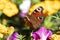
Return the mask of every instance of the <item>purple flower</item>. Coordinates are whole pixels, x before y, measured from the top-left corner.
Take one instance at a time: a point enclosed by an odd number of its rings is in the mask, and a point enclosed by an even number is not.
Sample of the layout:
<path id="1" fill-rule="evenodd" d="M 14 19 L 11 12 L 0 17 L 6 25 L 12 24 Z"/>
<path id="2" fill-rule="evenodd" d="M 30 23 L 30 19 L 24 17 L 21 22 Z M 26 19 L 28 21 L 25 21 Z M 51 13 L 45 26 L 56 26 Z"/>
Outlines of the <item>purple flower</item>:
<path id="1" fill-rule="evenodd" d="M 27 16 L 28 12 L 21 12 L 20 15 L 21 18 L 23 18 Z"/>
<path id="2" fill-rule="evenodd" d="M 16 32 L 12 34 L 7 40 L 20 40 L 18 38 L 19 34 Z"/>
<path id="3" fill-rule="evenodd" d="M 33 36 L 34 40 L 39 40 L 37 39 L 43 40 L 47 40 L 51 37 L 52 33 L 51 31 L 46 29 L 45 27 L 41 27 L 40 29 L 35 32 L 32 32 L 32 38 Z"/>

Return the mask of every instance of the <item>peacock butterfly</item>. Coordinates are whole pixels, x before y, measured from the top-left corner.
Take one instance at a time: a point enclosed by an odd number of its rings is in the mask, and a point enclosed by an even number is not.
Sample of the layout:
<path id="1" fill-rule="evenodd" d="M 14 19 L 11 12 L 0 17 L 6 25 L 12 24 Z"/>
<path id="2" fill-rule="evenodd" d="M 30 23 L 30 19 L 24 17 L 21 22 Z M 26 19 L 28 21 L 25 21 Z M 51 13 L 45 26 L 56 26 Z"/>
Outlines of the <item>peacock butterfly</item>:
<path id="1" fill-rule="evenodd" d="M 29 15 L 24 18 L 25 24 L 29 26 L 33 26 L 33 28 L 35 28 L 41 25 L 43 21 L 44 16 L 43 15 L 43 11 L 42 13 L 43 9 L 42 7 L 39 7 L 33 11 L 31 15 Z"/>

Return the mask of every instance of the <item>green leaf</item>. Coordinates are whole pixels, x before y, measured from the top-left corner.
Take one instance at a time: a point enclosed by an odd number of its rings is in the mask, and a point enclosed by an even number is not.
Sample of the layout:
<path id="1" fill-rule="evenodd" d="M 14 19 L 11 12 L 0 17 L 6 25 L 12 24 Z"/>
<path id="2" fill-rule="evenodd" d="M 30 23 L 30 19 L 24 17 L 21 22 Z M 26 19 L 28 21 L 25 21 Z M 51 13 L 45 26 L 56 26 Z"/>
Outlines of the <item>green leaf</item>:
<path id="1" fill-rule="evenodd" d="M 55 26 L 55 22 L 52 21 L 52 16 L 49 16 L 45 18 L 44 22 L 44 26 L 49 29 L 53 28 Z"/>
<path id="2" fill-rule="evenodd" d="M 12 2 L 18 5 L 20 5 L 21 4 L 23 0 L 11 0 Z"/>
<path id="3" fill-rule="evenodd" d="M 45 18 L 44 22 L 44 26 L 48 29 L 50 29 L 54 31 L 58 30 L 58 27 L 60 27 L 60 12 L 58 12 L 54 14 Z"/>
<path id="4" fill-rule="evenodd" d="M 2 14 L 2 10 L 0 10 L 0 17 Z"/>
<path id="5" fill-rule="evenodd" d="M 25 35 L 21 35 L 20 33 L 19 38 L 20 40 L 24 40 L 23 37 L 24 39 Z"/>
<path id="6" fill-rule="evenodd" d="M 34 4 L 38 2 L 40 2 L 40 0 L 31 0 L 32 2 L 32 4 Z"/>

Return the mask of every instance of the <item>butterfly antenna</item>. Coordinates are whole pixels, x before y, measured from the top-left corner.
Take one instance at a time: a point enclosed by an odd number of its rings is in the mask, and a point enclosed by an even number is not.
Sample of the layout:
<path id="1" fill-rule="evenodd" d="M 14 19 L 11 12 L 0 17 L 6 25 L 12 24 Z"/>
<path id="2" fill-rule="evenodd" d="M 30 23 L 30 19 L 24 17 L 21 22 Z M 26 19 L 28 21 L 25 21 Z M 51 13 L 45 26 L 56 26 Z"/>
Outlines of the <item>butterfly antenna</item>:
<path id="1" fill-rule="evenodd" d="M 28 17 L 28 16 L 25 17 L 28 19 L 29 22 L 30 20 Z"/>

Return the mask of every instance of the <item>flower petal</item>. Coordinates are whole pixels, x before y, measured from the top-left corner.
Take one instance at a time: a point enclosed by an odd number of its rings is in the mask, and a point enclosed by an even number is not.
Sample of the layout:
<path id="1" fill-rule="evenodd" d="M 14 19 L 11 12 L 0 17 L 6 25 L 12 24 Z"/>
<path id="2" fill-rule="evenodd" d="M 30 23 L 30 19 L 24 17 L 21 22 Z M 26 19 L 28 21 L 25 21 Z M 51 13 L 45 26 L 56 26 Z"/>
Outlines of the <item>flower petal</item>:
<path id="1" fill-rule="evenodd" d="M 7 40 L 17 40 L 18 39 L 18 35 L 20 35 L 16 32 L 12 34 Z"/>
<path id="2" fill-rule="evenodd" d="M 21 18 L 23 18 L 27 16 L 28 12 L 24 13 L 26 12 L 21 12 L 20 15 Z"/>
<path id="3" fill-rule="evenodd" d="M 52 34 L 52 32 L 51 31 L 46 29 L 45 27 L 41 27 L 40 29 L 35 32 L 32 32 L 32 35 L 34 39 L 38 40 L 40 38 L 42 40 L 47 40 L 47 38 L 50 38 Z"/>

